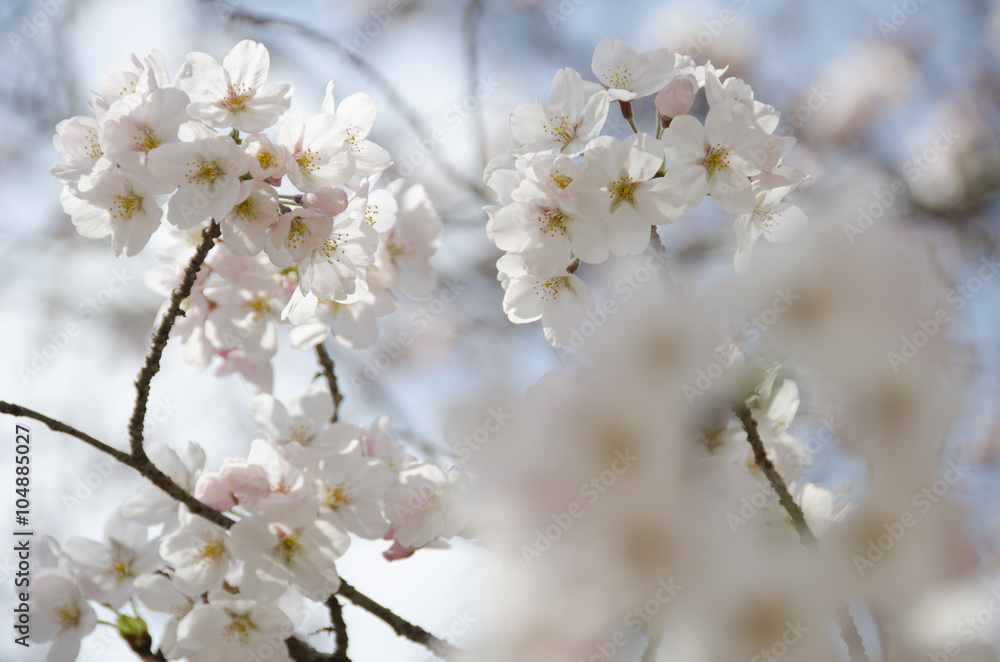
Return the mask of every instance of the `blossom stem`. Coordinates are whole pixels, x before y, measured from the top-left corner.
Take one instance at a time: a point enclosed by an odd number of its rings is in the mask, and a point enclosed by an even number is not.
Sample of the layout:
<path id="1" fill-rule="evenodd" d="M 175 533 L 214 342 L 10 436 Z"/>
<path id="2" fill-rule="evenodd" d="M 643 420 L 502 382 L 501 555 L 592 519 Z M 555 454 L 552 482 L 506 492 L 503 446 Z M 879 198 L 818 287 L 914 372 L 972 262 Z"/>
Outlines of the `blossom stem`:
<path id="1" fill-rule="evenodd" d="M 623 116 L 630 126 L 635 134 L 639 134 L 638 130 L 634 120 L 634 116 L 632 106 L 630 101 L 619 101 L 620 108 Z"/>
<path id="2" fill-rule="evenodd" d="M 323 373 L 329 385 L 333 401 L 333 413 L 331 419 L 332 424 L 338 422 L 338 415 L 339 407 L 343 399 L 343 395 L 339 391 L 337 379 L 334 370 L 334 365 L 332 360 L 323 343 L 321 341 L 316 347 L 316 353 L 323 370 Z"/>
<path id="3" fill-rule="evenodd" d="M 739 402 L 732 407 L 742 424 L 748 440 L 753 450 L 755 463 L 764 473 L 779 499 L 779 503 L 784 507 L 799 535 L 801 543 L 811 551 L 816 552 L 819 548 L 818 541 L 808 525 L 801 507 L 795 502 L 786 485 L 767 453 L 757 428 L 757 424 L 748 406 L 743 402 Z M 859 631 L 853 620 L 846 600 L 839 598 L 834 606 L 835 617 L 841 630 L 841 637 L 847 645 L 851 662 L 869 662 Z"/>
<path id="4" fill-rule="evenodd" d="M 144 458 L 143 440 L 144 422 L 151 381 L 160 368 L 159 362 L 168 340 L 170 332 L 178 317 L 185 314 L 181 307 L 183 302 L 190 294 L 196 277 L 210 250 L 221 233 L 220 225 L 213 219 L 210 224 L 202 233 L 202 241 L 187 268 L 180 284 L 172 293 L 169 307 L 152 338 L 151 350 L 136 381 L 137 396 L 129 427 L 131 454 L 133 458 Z"/>

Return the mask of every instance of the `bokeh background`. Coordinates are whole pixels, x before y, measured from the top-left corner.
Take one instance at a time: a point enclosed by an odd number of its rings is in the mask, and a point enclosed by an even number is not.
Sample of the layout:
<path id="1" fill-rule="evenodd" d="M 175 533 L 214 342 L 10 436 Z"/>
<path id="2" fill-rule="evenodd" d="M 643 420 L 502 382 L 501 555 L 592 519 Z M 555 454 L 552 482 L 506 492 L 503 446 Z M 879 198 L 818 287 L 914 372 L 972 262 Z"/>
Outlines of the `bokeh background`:
<path id="1" fill-rule="evenodd" d="M 362 90 L 375 100 L 379 113 L 371 138 L 390 151 L 396 161 L 390 172 L 425 184 L 446 226 L 434 264 L 441 277 L 461 292 L 371 384 L 350 380 L 391 348 L 422 304 L 409 302 L 380 323 L 380 340 L 372 350 L 351 351 L 329 342 L 344 392 L 343 419 L 366 424 L 381 414 L 392 415 L 394 432 L 416 453 L 450 461 L 444 428 L 455 406 L 501 387 L 522 390 L 561 361 L 535 324 L 515 328 L 503 314 L 494 263 L 499 254 L 485 236 L 483 205 L 492 202 L 480 182 L 486 160 L 508 149 L 507 117 L 514 106 L 546 96 L 555 70 L 570 65 L 588 77 L 594 44 L 609 36 L 643 49 L 664 46 L 729 68 L 785 116 L 779 131 L 800 139 L 787 162 L 813 176 L 798 192 L 829 203 L 840 222 L 857 222 L 859 211 L 901 179 L 906 190 L 875 223 L 894 225 L 900 240 L 921 252 L 931 247 L 944 277 L 961 283 L 997 251 L 1000 174 L 1000 3 L 983 0 L 788 1 L 422 0 L 252 1 L 4 0 L 0 5 L 0 327 L 0 396 L 59 418 L 111 444 L 123 444 L 138 372 L 161 299 L 143 285 L 163 236 L 136 258 L 118 261 L 105 244 L 78 236 L 59 204 L 59 183 L 47 171 L 59 158 L 50 141 L 57 121 L 81 113 L 100 76 L 130 52 L 161 50 L 171 68 L 178 68 L 187 52 L 198 49 L 220 59 L 244 37 L 264 42 L 271 54 L 270 80 L 294 84 L 293 108 L 317 113 L 327 81 L 334 80 L 337 99 Z M 490 619 L 489 598 L 478 579 L 490 561 L 476 543 L 459 541 L 452 551 L 426 550 L 403 562 L 388 563 L 379 556 L 384 544 L 357 541 L 337 566 L 357 588 L 435 633 L 455 633 L 458 645 L 475 640 L 477 624 Z M 77 535 L 100 539 L 105 517 L 142 483 L 135 473 L 121 466 L 104 472 L 103 457 L 82 444 L 33 424 L 32 528 L 62 540 Z M 147 439 L 164 439 L 180 449 L 192 438 L 206 447 L 209 468 L 245 451 L 256 430 L 244 410 L 249 393 L 238 377 L 194 372 L 173 343 L 153 384 Z M 997 432 L 1000 284 L 993 281 L 974 297 L 948 332 L 963 350 L 958 367 L 971 383 L 957 443 L 982 462 L 963 490 L 979 505 L 977 527 L 996 533 L 1000 437 Z M 735 241 L 730 217 L 707 202 L 662 233 L 674 278 L 693 291 L 730 274 Z M 355 662 L 425 659 L 427 654 L 354 606 L 345 607 Z M 0 467 L 0 523 L 0 610 L 7 615 L 12 589 L 13 451 L 3 450 Z M 286 401 L 317 372 L 312 353 L 296 352 L 284 337 L 275 366 L 275 396 Z M 136 659 L 107 633 L 84 645 L 80 660 Z M 14 650 L 7 625 L 0 632 L 0 660 L 42 660 L 45 646 Z M 72 324 L 80 330 L 52 358 L 31 362 Z M 811 470 L 817 478 L 845 469 L 828 457 Z M 13 446 L 14 420 L 3 419 L 0 444 Z M 808 395 L 800 425 L 811 426 Z"/>

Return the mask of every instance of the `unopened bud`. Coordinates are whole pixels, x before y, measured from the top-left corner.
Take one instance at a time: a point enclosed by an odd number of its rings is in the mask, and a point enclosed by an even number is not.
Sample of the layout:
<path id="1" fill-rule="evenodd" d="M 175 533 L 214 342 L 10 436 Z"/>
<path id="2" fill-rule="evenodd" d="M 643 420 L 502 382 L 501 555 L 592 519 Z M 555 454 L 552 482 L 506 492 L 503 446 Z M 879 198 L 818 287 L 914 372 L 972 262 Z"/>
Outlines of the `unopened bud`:
<path id="1" fill-rule="evenodd" d="M 690 110 L 694 103 L 695 96 L 698 90 L 698 83 L 693 74 L 678 74 L 655 96 L 654 104 L 658 112 L 665 118 L 673 118 L 686 113 Z"/>

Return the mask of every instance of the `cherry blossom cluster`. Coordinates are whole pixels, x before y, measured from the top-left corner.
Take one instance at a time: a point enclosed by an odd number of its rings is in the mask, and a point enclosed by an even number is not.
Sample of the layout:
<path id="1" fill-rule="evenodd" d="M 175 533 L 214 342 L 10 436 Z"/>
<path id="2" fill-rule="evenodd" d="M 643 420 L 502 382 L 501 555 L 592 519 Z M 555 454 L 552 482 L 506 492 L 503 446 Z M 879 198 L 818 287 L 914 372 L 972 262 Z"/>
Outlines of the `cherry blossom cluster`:
<path id="1" fill-rule="evenodd" d="M 171 615 L 156 642 L 166 658 L 199 661 L 255 659 L 264 643 L 276 651 L 273 660 L 288 660 L 284 642 L 309 612 L 307 601 L 324 602 L 341 585 L 335 563 L 348 549 L 351 533 L 365 539 L 393 541 L 384 555 L 389 561 L 405 558 L 422 546 L 447 546 L 443 540 L 463 533 L 468 524 L 468 477 L 459 469 L 444 470 L 434 461 L 419 461 L 408 455 L 388 432 L 389 417 L 381 417 L 368 428 L 343 422 L 330 424 L 333 402 L 328 388 L 311 384 L 300 391 L 287 407 L 267 393 L 255 396 L 247 408 L 259 432 L 246 457 L 226 459 L 217 472 L 205 471 L 206 452 L 193 441 L 181 455 L 164 442 L 149 443 L 147 453 L 156 466 L 202 502 L 239 520 L 228 530 L 195 514 L 153 485 L 142 486 L 106 523 L 104 542 L 72 537 L 61 548 L 52 541 L 56 567 L 40 572 L 32 598 L 43 625 L 36 630 L 37 641 L 54 641 L 48 661 L 75 660 L 82 640 L 97 624 L 92 602 L 114 611 L 119 618 L 143 618 L 121 613 L 134 596 L 150 611 Z"/>
<path id="2" fill-rule="evenodd" d="M 396 309 L 392 291 L 417 298 L 429 295 L 434 281 L 428 258 L 436 251 L 442 226 L 422 187 L 400 180 L 375 188 L 391 161 L 388 152 L 367 138 L 377 112 L 372 100 L 361 92 L 336 102 L 329 82 L 320 112 L 306 119 L 291 110 L 277 130 L 274 125 L 289 109 L 292 91 L 289 84 L 266 82 L 270 58 L 264 45 L 247 40 L 239 43 L 220 63 L 205 53 L 191 52 L 173 81 L 157 51 L 142 61 L 134 55 L 105 75 L 88 103 L 94 117 L 75 116 L 60 123 L 53 142 L 65 161 L 52 169 L 63 182 L 62 204 L 78 231 L 88 237 L 108 239 L 119 258 L 138 254 L 161 225 L 167 225 L 182 241 L 161 256 L 178 267 L 164 266 L 150 274 L 149 285 L 168 296 L 179 280 L 204 227 L 213 220 L 221 226 L 221 242 L 200 274 L 194 297 L 186 302 L 186 318 L 179 331 L 187 344 L 187 360 L 202 366 L 217 358 L 219 373 L 239 372 L 254 390 L 269 391 L 278 323 L 292 324 L 292 342 L 301 349 L 316 346 L 331 329 L 338 340 L 352 349 L 369 346 L 376 337 L 375 319 Z"/>
<path id="3" fill-rule="evenodd" d="M 735 269 L 745 272 L 753 244 L 761 235 L 773 242 L 789 241 L 807 221 L 803 212 L 783 199 L 806 176 L 780 162 L 794 144 L 794 138 L 773 135 L 781 117 L 773 107 L 755 100 L 750 85 L 708 64 L 697 66 L 692 58 L 662 48 L 639 53 L 620 41 L 607 39 L 597 45 L 591 65 L 597 83 L 587 81 L 569 67 L 556 72 L 547 101 L 518 106 L 510 117 L 510 132 L 516 149 L 491 161 L 483 176 L 496 195 L 499 205 L 487 207 L 489 236 L 505 254 L 498 262 L 499 278 L 505 290 L 504 309 L 512 323 L 542 322 L 546 337 L 556 347 L 566 345 L 573 330 L 596 304 L 582 280 L 574 274 L 580 263 L 601 264 L 610 256 L 636 255 L 647 249 L 655 226 L 673 223 L 709 195 L 721 210 L 737 214 Z M 654 95 L 657 123 L 653 135 L 638 131 L 633 102 Z M 616 104 L 633 132 L 623 139 L 603 134 L 611 107 Z M 689 113 L 702 89 L 709 108 L 703 122 Z"/>
<path id="4" fill-rule="evenodd" d="M 285 642 L 309 612 L 308 603 L 324 602 L 341 587 L 335 563 L 348 549 L 351 535 L 392 542 L 383 555 L 391 562 L 467 531 L 469 478 L 463 471 L 414 458 L 388 433 L 389 417 L 381 417 L 368 428 L 338 421 L 334 396 L 326 386 L 307 385 L 286 407 L 271 395 L 279 323 L 288 323 L 293 346 L 304 349 L 321 344 L 330 333 L 351 349 L 368 346 L 376 339 L 376 318 L 394 311 L 396 296 L 427 297 L 435 284 L 429 261 L 438 244 L 442 226 L 423 188 L 400 180 L 375 188 L 391 161 L 388 152 L 366 138 L 376 116 L 373 102 L 360 92 L 336 103 L 329 83 L 320 113 L 305 120 L 291 111 L 276 133 L 269 131 L 290 106 L 291 86 L 266 82 L 270 59 L 263 44 L 243 40 L 220 63 L 204 53 L 191 53 L 172 82 L 158 52 L 143 60 L 133 56 L 103 77 L 89 104 L 94 117 L 74 117 L 58 124 L 55 145 L 66 161 L 52 170 L 63 182 L 62 204 L 81 235 L 108 240 L 119 258 L 137 255 L 163 223 L 177 240 L 159 254 L 168 263 L 151 269 L 146 283 L 169 301 L 207 239 L 217 235 L 170 332 L 184 341 L 187 361 L 206 368 L 214 359 L 219 374 L 238 372 L 256 393 L 248 409 L 260 432 L 244 457 L 226 459 L 216 472 L 206 471 L 206 452 L 193 441 L 181 455 L 162 440 L 145 445 L 145 454 L 176 486 L 235 522 L 228 528 L 194 513 L 152 483 L 142 488 L 107 521 L 103 543 L 75 537 L 61 546 L 51 540 L 48 568 L 40 574 L 32 598 L 42 623 L 32 634 L 38 642 L 53 641 L 49 661 L 75 660 L 83 638 L 97 626 L 95 604 L 114 612 L 118 631 L 130 643 L 150 636 L 140 612 L 124 613 L 137 599 L 148 611 L 169 615 L 156 643 L 166 659 L 211 660 L 290 659 Z"/>

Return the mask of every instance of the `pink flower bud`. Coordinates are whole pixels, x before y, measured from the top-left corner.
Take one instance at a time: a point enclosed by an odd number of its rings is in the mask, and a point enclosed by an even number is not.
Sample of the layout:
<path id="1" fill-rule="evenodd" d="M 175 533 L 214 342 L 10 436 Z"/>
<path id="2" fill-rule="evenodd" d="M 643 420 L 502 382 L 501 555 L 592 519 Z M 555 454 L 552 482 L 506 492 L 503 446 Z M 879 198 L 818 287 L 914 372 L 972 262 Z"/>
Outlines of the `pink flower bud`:
<path id="1" fill-rule="evenodd" d="M 332 217 L 342 212 L 347 207 L 347 196 L 344 190 L 332 186 L 317 192 L 313 192 L 305 193 L 302 197 L 302 206 L 308 208 L 314 209 Z"/>
<path id="2" fill-rule="evenodd" d="M 678 74 L 656 95 L 654 101 L 655 107 L 662 116 L 672 118 L 687 113 L 693 105 L 698 86 L 695 76 L 691 74 Z"/>

